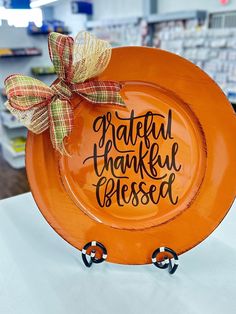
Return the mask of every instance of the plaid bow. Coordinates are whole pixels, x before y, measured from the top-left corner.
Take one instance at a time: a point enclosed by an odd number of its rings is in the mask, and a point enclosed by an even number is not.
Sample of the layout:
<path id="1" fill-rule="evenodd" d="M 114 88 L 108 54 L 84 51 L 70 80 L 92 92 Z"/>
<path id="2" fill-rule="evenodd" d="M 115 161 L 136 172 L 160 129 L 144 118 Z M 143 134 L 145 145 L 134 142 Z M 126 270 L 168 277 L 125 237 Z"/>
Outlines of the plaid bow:
<path id="1" fill-rule="evenodd" d="M 52 32 L 49 36 L 48 42 L 49 48 L 49 53 L 57 74 L 58 78 L 50 87 L 38 80 L 30 77 L 17 74 L 9 76 L 5 81 L 5 86 L 8 99 L 6 106 L 28 129 L 37 134 L 41 133 L 49 127 L 52 144 L 54 148 L 62 154 L 67 154 L 63 141 L 65 137 L 71 133 L 73 126 L 73 110 L 70 101 L 70 97 L 75 93 L 92 103 L 106 103 L 124 106 L 124 103 L 119 93 L 121 86 L 118 82 L 110 81 L 99 81 L 92 78 L 102 73 L 107 66 L 109 62 L 111 54 L 111 48 L 107 42 L 97 39 L 92 35 L 86 32 L 80 32 L 74 41 L 71 37 Z"/>

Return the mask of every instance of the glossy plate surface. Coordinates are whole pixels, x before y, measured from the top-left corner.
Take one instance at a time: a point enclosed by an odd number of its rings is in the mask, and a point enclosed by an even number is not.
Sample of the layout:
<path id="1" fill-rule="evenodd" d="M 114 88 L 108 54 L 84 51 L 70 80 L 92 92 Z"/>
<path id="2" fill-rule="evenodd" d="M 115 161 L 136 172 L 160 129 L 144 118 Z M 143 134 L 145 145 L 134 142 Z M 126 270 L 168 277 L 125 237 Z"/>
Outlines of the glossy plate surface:
<path id="1" fill-rule="evenodd" d="M 94 105 L 75 97 L 73 101 L 75 124 L 72 134 L 66 141 L 66 146 L 72 157 L 61 156 L 53 151 L 48 132 L 38 135 L 28 134 L 26 159 L 28 176 L 32 192 L 40 210 L 52 227 L 66 240 L 74 246 L 80 249 L 89 241 L 96 240 L 104 244 L 108 251 L 108 261 L 125 264 L 140 264 L 151 263 L 151 254 L 157 247 L 164 246 L 170 247 L 180 254 L 195 246 L 209 235 L 221 221 L 229 209 L 235 196 L 236 180 L 234 174 L 236 170 L 236 149 L 234 143 L 234 138 L 236 131 L 236 121 L 233 109 L 217 85 L 203 72 L 193 64 L 173 54 L 155 49 L 139 47 L 114 48 L 111 61 L 107 69 L 99 78 L 121 81 L 123 85 L 121 94 L 128 108 L 123 108 L 107 105 Z"/>

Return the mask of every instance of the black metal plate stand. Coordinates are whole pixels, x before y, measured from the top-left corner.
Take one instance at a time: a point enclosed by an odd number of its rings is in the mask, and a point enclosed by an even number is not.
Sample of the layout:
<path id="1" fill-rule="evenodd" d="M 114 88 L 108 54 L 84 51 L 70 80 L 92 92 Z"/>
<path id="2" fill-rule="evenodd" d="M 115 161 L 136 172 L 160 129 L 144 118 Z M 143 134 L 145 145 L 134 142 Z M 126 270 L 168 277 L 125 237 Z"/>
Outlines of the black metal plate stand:
<path id="1" fill-rule="evenodd" d="M 169 275 L 170 274 L 174 274 L 176 271 L 178 267 L 178 263 L 179 261 L 177 253 L 173 250 L 167 247 L 160 247 L 155 250 L 152 255 L 152 261 L 153 265 L 161 269 L 165 269 L 168 268 Z M 165 252 L 169 253 L 172 257 L 172 258 L 167 257 L 169 256 L 164 256 L 164 259 L 161 261 L 157 261 L 157 257 L 160 253 L 164 253 Z"/>
<path id="2" fill-rule="evenodd" d="M 171 275 L 175 273 L 178 267 L 178 263 L 179 261 L 177 253 L 172 249 L 167 247 L 158 247 L 153 253 L 151 258 L 152 262 L 153 265 L 161 269 L 168 269 L 169 274 L 171 274 Z M 107 251 L 104 245 L 101 243 L 97 241 L 93 241 L 89 242 L 83 247 L 82 252 L 82 259 L 85 266 L 89 268 L 91 267 L 93 263 L 99 264 L 105 261 L 107 257 Z M 157 258 L 159 254 L 163 254 L 165 252 L 172 256 L 171 258 L 166 255 L 162 261 L 158 261 Z M 96 257 L 97 248 L 100 248 L 100 251 L 102 251 L 102 254 L 100 258 Z M 88 251 L 90 251 L 89 255 Z"/>
<path id="3" fill-rule="evenodd" d="M 92 241 L 90 242 L 89 242 L 83 247 L 82 252 L 82 259 L 86 267 L 91 267 L 93 263 L 101 263 L 106 260 L 107 256 L 107 251 L 104 245 L 101 243 L 97 241 Z M 99 247 L 102 251 L 102 256 L 99 258 L 100 259 L 96 258 L 96 248 Z M 90 254 L 87 254 L 88 249 L 92 247 L 93 248 L 90 253 Z M 90 259 L 87 258 L 88 255 L 90 256 Z"/>

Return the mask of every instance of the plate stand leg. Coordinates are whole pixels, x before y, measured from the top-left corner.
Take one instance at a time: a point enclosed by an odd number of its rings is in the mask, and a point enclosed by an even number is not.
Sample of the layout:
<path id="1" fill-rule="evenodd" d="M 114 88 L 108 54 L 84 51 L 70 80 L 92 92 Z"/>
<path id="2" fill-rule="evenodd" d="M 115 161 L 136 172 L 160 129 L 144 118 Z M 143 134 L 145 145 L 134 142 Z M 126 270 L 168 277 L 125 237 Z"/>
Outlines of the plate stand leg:
<path id="1" fill-rule="evenodd" d="M 89 268 L 91 267 L 93 263 L 97 263 L 95 264 L 101 263 L 106 260 L 107 256 L 107 251 L 104 245 L 101 243 L 97 241 L 93 241 L 89 242 L 83 247 L 82 252 L 82 259 L 85 266 Z M 102 251 L 102 254 L 100 258 L 98 258 L 96 257 L 96 253 L 98 250 L 99 247 L 101 249 L 98 251 Z M 88 254 L 87 252 L 89 251 L 90 253 Z M 88 261 L 88 257 L 89 255 L 89 259 Z M 92 251 L 91 249 L 92 247 Z"/>
<path id="2" fill-rule="evenodd" d="M 152 261 L 153 265 L 161 269 L 168 269 L 169 274 L 174 274 L 178 267 L 178 265 L 179 259 L 177 254 L 173 249 L 166 247 L 159 247 L 153 252 L 152 257 Z M 162 254 L 165 252 L 170 253 L 167 255 L 171 255 L 173 257 L 164 256 L 163 260 L 158 262 L 157 257 L 161 252 Z"/>

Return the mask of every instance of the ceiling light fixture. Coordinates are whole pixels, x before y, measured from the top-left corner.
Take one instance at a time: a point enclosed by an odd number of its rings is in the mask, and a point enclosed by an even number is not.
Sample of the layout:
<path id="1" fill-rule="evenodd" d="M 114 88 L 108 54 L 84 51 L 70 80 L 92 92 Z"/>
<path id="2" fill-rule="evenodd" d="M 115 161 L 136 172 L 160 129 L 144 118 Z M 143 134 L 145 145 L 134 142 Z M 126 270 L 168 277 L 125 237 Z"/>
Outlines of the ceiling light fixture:
<path id="1" fill-rule="evenodd" d="M 2 20 L 6 20 L 7 21 L 9 26 L 22 27 L 27 27 L 29 23 L 30 22 L 34 22 L 36 26 L 41 27 L 42 25 L 42 21 L 43 17 L 42 15 L 42 11 L 40 8 L 28 9 L 7 9 L 3 7 L 0 7 L 0 25 Z"/>
<path id="2" fill-rule="evenodd" d="M 30 6 L 31 8 L 35 8 L 43 6 L 57 1 L 59 0 L 34 0 L 36 1 L 31 1 Z"/>

